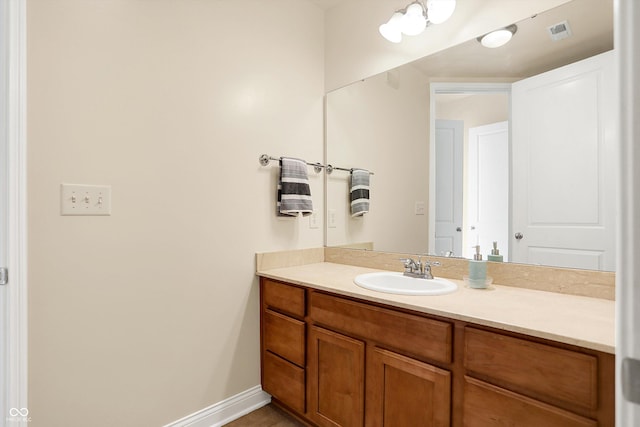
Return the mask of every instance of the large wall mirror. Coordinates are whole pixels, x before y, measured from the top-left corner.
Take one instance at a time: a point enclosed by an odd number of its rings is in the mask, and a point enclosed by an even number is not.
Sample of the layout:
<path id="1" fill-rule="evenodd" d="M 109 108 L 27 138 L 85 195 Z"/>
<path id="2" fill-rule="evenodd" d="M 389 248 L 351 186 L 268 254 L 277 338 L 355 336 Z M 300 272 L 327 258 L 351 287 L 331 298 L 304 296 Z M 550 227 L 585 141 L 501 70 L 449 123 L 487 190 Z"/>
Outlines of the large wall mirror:
<path id="1" fill-rule="evenodd" d="M 516 24 L 518 30 L 509 44 L 495 49 L 484 48 L 476 39 L 334 91 L 326 95 L 326 163 L 346 169 L 363 168 L 372 171 L 370 186 L 370 211 L 363 216 L 351 217 L 349 206 L 349 171 L 336 170 L 327 177 L 326 245 L 383 251 L 468 257 L 477 243 L 485 257 L 496 240 L 506 261 L 612 271 L 615 266 L 613 208 L 616 204 L 615 161 L 616 136 L 607 126 L 615 128 L 615 108 L 595 106 L 606 93 L 615 94 L 614 79 L 589 61 L 613 50 L 613 5 L 611 0 L 574 0 Z M 584 62 L 587 68 L 563 74 L 565 67 Z M 566 28 L 568 37 L 553 41 L 551 35 Z M 557 242 L 573 233 L 569 244 Z M 607 56 L 600 63 L 614 63 Z M 587 80 L 574 78 L 588 74 Z"/>

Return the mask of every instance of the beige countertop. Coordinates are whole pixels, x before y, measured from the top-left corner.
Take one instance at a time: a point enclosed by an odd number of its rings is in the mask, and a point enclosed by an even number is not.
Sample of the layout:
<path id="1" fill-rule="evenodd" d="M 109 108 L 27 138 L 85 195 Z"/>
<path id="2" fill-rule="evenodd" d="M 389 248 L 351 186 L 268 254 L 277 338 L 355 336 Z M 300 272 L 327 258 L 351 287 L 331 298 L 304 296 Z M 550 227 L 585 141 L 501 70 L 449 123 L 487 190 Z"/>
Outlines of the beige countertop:
<path id="1" fill-rule="evenodd" d="M 390 294 L 367 290 L 356 285 L 353 280 L 357 275 L 381 270 L 334 263 L 320 262 L 291 267 L 269 269 L 256 272 L 261 276 L 365 300 L 478 324 L 614 354 L 615 350 L 615 302 L 610 300 L 526 289 L 495 284 L 485 290 L 477 290 L 466 287 L 463 281 L 450 279 L 458 285 L 458 290 L 451 294 L 435 296 L 411 296 Z"/>

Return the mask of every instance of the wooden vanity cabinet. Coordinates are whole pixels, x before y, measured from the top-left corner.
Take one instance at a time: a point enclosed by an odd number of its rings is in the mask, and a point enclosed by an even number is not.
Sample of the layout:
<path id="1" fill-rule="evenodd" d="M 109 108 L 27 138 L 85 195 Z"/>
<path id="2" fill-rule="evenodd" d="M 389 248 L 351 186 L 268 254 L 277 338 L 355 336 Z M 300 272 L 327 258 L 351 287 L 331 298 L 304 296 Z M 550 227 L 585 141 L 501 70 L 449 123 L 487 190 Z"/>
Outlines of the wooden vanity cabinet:
<path id="1" fill-rule="evenodd" d="M 475 325 L 466 322 L 439 318 L 261 278 L 262 389 L 273 395 L 275 402 L 311 425 L 323 426 L 410 427 L 499 427 L 503 426 L 534 427 L 614 427 L 614 355 L 599 352 Z"/>
<path id="2" fill-rule="evenodd" d="M 306 325 L 305 320 L 306 306 L 305 289 L 266 279 L 261 279 L 261 379 L 263 389 L 284 405 L 301 414 L 306 413 Z"/>
<path id="3" fill-rule="evenodd" d="M 312 421 L 321 426 L 402 426 L 446 427 L 450 425 L 450 405 L 451 391 L 450 372 L 427 363 L 434 360 L 446 366 L 452 361 L 451 324 L 423 317 L 331 295 L 309 289 L 308 296 L 310 334 L 308 364 L 309 410 Z"/>
<path id="4" fill-rule="evenodd" d="M 463 425 L 473 427 L 502 425 L 566 427 L 614 426 L 614 356 L 596 352 L 583 352 L 535 341 L 522 337 L 480 329 L 472 326 L 466 326 L 464 330 L 464 360 Z"/>

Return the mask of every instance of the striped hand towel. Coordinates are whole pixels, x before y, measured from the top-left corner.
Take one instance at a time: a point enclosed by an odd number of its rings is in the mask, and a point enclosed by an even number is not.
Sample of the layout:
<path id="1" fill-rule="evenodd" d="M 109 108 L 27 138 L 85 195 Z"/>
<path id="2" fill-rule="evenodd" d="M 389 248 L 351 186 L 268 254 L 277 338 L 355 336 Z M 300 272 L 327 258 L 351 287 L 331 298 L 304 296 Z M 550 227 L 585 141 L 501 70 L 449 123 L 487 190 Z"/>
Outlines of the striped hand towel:
<path id="1" fill-rule="evenodd" d="M 280 160 L 280 172 L 277 189 L 277 216 L 297 216 L 301 213 L 304 216 L 310 215 L 313 211 L 310 189 L 307 172 L 307 165 L 305 161 L 300 159 L 282 157 Z"/>
<path id="2" fill-rule="evenodd" d="M 351 215 L 353 217 L 361 216 L 368 212 L 369 212 L 369 191 L 370 175 L 369 171 L 361 169 L 351 169 L 350 195 Z"/>

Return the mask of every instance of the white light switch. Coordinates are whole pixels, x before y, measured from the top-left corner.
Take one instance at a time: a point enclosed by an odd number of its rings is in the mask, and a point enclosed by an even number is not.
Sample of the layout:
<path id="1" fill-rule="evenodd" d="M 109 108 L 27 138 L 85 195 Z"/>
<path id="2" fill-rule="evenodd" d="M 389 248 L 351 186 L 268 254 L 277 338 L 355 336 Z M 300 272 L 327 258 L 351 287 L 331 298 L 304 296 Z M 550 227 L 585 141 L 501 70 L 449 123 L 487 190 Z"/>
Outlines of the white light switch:
<path id="1" fill-rule="evenodd" d="M 425 215 L 425 202 L 421 201 L 416 201 L 415 204 L 415 215 Z"/>
<path id="2" fill-rule="evenodd" d="M 337 224 L 336 225 L 337 220 L 336 216 L 337 214 L 335 209 L 329 209 L 328 212 L 328 227 L 331 228 L 336 228 Z"/>
<path id="3" fill-rule="evenodd" d="M 68 184 L 61 184 L 61 215 L 111 215 L 111 186 L 84 185 Z"/>
<path id="4" fill-rule="evenodd" d="M 319 224 L 318 217 L 317 213 L 314 211 L 309 217 L 309 228 L 312 229 L 317 229 L 319 228 Z"/>

